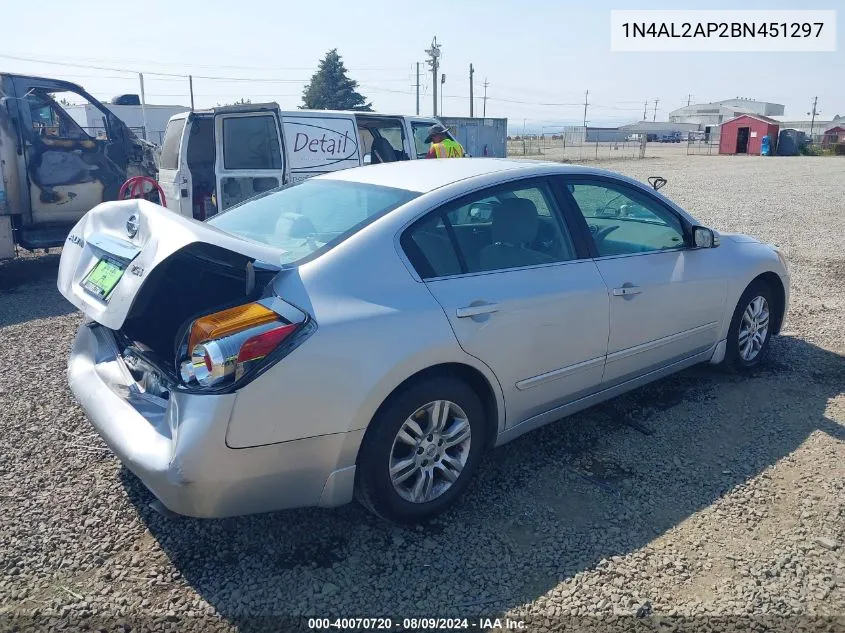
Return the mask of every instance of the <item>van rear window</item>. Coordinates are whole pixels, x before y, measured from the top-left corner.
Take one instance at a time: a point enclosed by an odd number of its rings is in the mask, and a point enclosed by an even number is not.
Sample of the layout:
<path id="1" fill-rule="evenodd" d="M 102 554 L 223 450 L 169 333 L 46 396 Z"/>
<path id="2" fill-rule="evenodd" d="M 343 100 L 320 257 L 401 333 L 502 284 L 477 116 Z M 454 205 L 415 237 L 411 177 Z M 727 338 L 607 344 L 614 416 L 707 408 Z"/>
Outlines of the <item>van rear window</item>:
<path id="1" fill-rule="evenodd" d="M 180 144 L 187 118 L 178 118 L 170 121 L 166 128 L 165 135 L 161 150 L 160 161 L 160 169 L 174 170 L 178 169 Z"/>
<path id="2" fill-rule="evenodd" d="M 223 119 L 223 141 L 224 167 L 228 170 L 278 170 L 282 168 L 282 163 L 278 132 L 275 117 L 267 115 L 249 116 L 228 117 Z"/>

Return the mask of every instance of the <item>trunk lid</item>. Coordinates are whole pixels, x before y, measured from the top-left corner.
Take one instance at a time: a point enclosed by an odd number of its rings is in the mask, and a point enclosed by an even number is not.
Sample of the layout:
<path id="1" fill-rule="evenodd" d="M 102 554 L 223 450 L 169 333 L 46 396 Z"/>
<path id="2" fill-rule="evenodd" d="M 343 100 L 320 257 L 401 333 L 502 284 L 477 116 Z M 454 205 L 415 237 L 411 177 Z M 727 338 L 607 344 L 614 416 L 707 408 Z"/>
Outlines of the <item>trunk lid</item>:
<path id="1" fill-rule="evenodd" d="M 102 203 L 91 210 L 74 226 L 67 238 L 61 255 L 57 285 L 61 294 L 88 317 L 113 330 L 118 330 L 122 327 L 138 294 L 153 270 L 178 252 L 193 244 L 209 245 L 217 251 L 242 256 L 238 261 L 247 263 L 246 279 L 251 274 L 253 262 L 259 261 L 272 267 L 278 267 L 283 250 L 239 238 L 208 225 L 176 214 L 163 207 L 145 200 L 134 199 Z M 105 269 L 94 270 L 103 259 L 110 263 Z M 102 289 L 109 289 L 103 296 Z"/>

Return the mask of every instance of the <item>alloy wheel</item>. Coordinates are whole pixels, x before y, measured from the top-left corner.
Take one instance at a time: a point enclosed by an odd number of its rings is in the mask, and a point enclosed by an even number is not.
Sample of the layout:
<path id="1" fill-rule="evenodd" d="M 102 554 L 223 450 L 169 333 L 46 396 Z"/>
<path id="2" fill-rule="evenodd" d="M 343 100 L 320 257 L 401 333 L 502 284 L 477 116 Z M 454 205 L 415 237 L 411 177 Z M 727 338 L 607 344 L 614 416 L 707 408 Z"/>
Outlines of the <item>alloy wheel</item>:
<path id="1" fill-rule="evenodd" d="M 471 428 L 467 415 L 457 404 L 447 400 L 437 400 L 422 406 L 406 419 L 400 428 L 392 445 L 389 462 L 389 476 L 396 492 L 405 500 L 414 503 L 426 503 L 445 493 L 459 478 L 469 457 L 471 440 Z"/>
<path id="2" fill-rule="evenodd" d="M 768 335 L 770 313 L 768 303 L 765 297 L 759 295 L 752 299 L 743 312 L 738 333 L 739 355 L 747 362 L 752 362 L 760 353 Z"/>

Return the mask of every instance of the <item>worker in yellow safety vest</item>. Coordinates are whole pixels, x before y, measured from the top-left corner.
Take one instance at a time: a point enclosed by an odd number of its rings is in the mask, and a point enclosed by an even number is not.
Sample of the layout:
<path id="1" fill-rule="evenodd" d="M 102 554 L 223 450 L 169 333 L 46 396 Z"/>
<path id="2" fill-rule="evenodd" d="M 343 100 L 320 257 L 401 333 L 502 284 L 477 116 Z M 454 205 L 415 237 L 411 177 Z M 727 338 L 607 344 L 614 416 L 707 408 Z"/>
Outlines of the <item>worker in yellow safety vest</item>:
<path id="1" fill-rule="evenodd" d="M 464 151 L 461 145 L 447 136 L 447 129 L 442 124 L 435 124 L 430 129 L 425 143 L 432 143 L 427 154 L 427 158 L 459 158 L 464 156 Z"/>

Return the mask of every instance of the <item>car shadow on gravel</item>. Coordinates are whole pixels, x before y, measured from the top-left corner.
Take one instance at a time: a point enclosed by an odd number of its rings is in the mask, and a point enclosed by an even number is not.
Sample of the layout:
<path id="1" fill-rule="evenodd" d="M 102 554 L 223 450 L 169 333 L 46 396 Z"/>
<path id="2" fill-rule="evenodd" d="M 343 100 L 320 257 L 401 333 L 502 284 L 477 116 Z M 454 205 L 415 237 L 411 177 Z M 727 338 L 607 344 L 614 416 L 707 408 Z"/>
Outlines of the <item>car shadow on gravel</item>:
<path id="1" fill-rule="evenodd" d="M 124 482 L 128 496 L 183 579 L 225 619 L 248 631 L 269 615 L 352 616 L 461 616 L 498 613 L 536 599 L 565 581 L 611 557 L 634 552 L 796 451 L 813 433 L 822 432 L 845 442 L 845 426 L 826 417 L 826 405 L 845 388 L 845 358 L 797 338 L 781 337 L 775 340 L 769 365 L 752 376 L 727 375 L 707 366 L 699 366 L 527 435 L 488 454 L 462 504 L 425 527 L 401 528 L 376 520 L 356 504 L 333 510 L 307 509 L 220 520 L 169 519 L 150 509 L 151 494 L 125 469 Z"/>
<path id="2" fill-rule="evenodd" d="M 56 284 L 60 253 L 35 256 L 24 256 L 0 263 L 0 327 L 23 323 L 33 320 L 65 315 L 73 312 L 77 309 L 56 291 Z"/>

